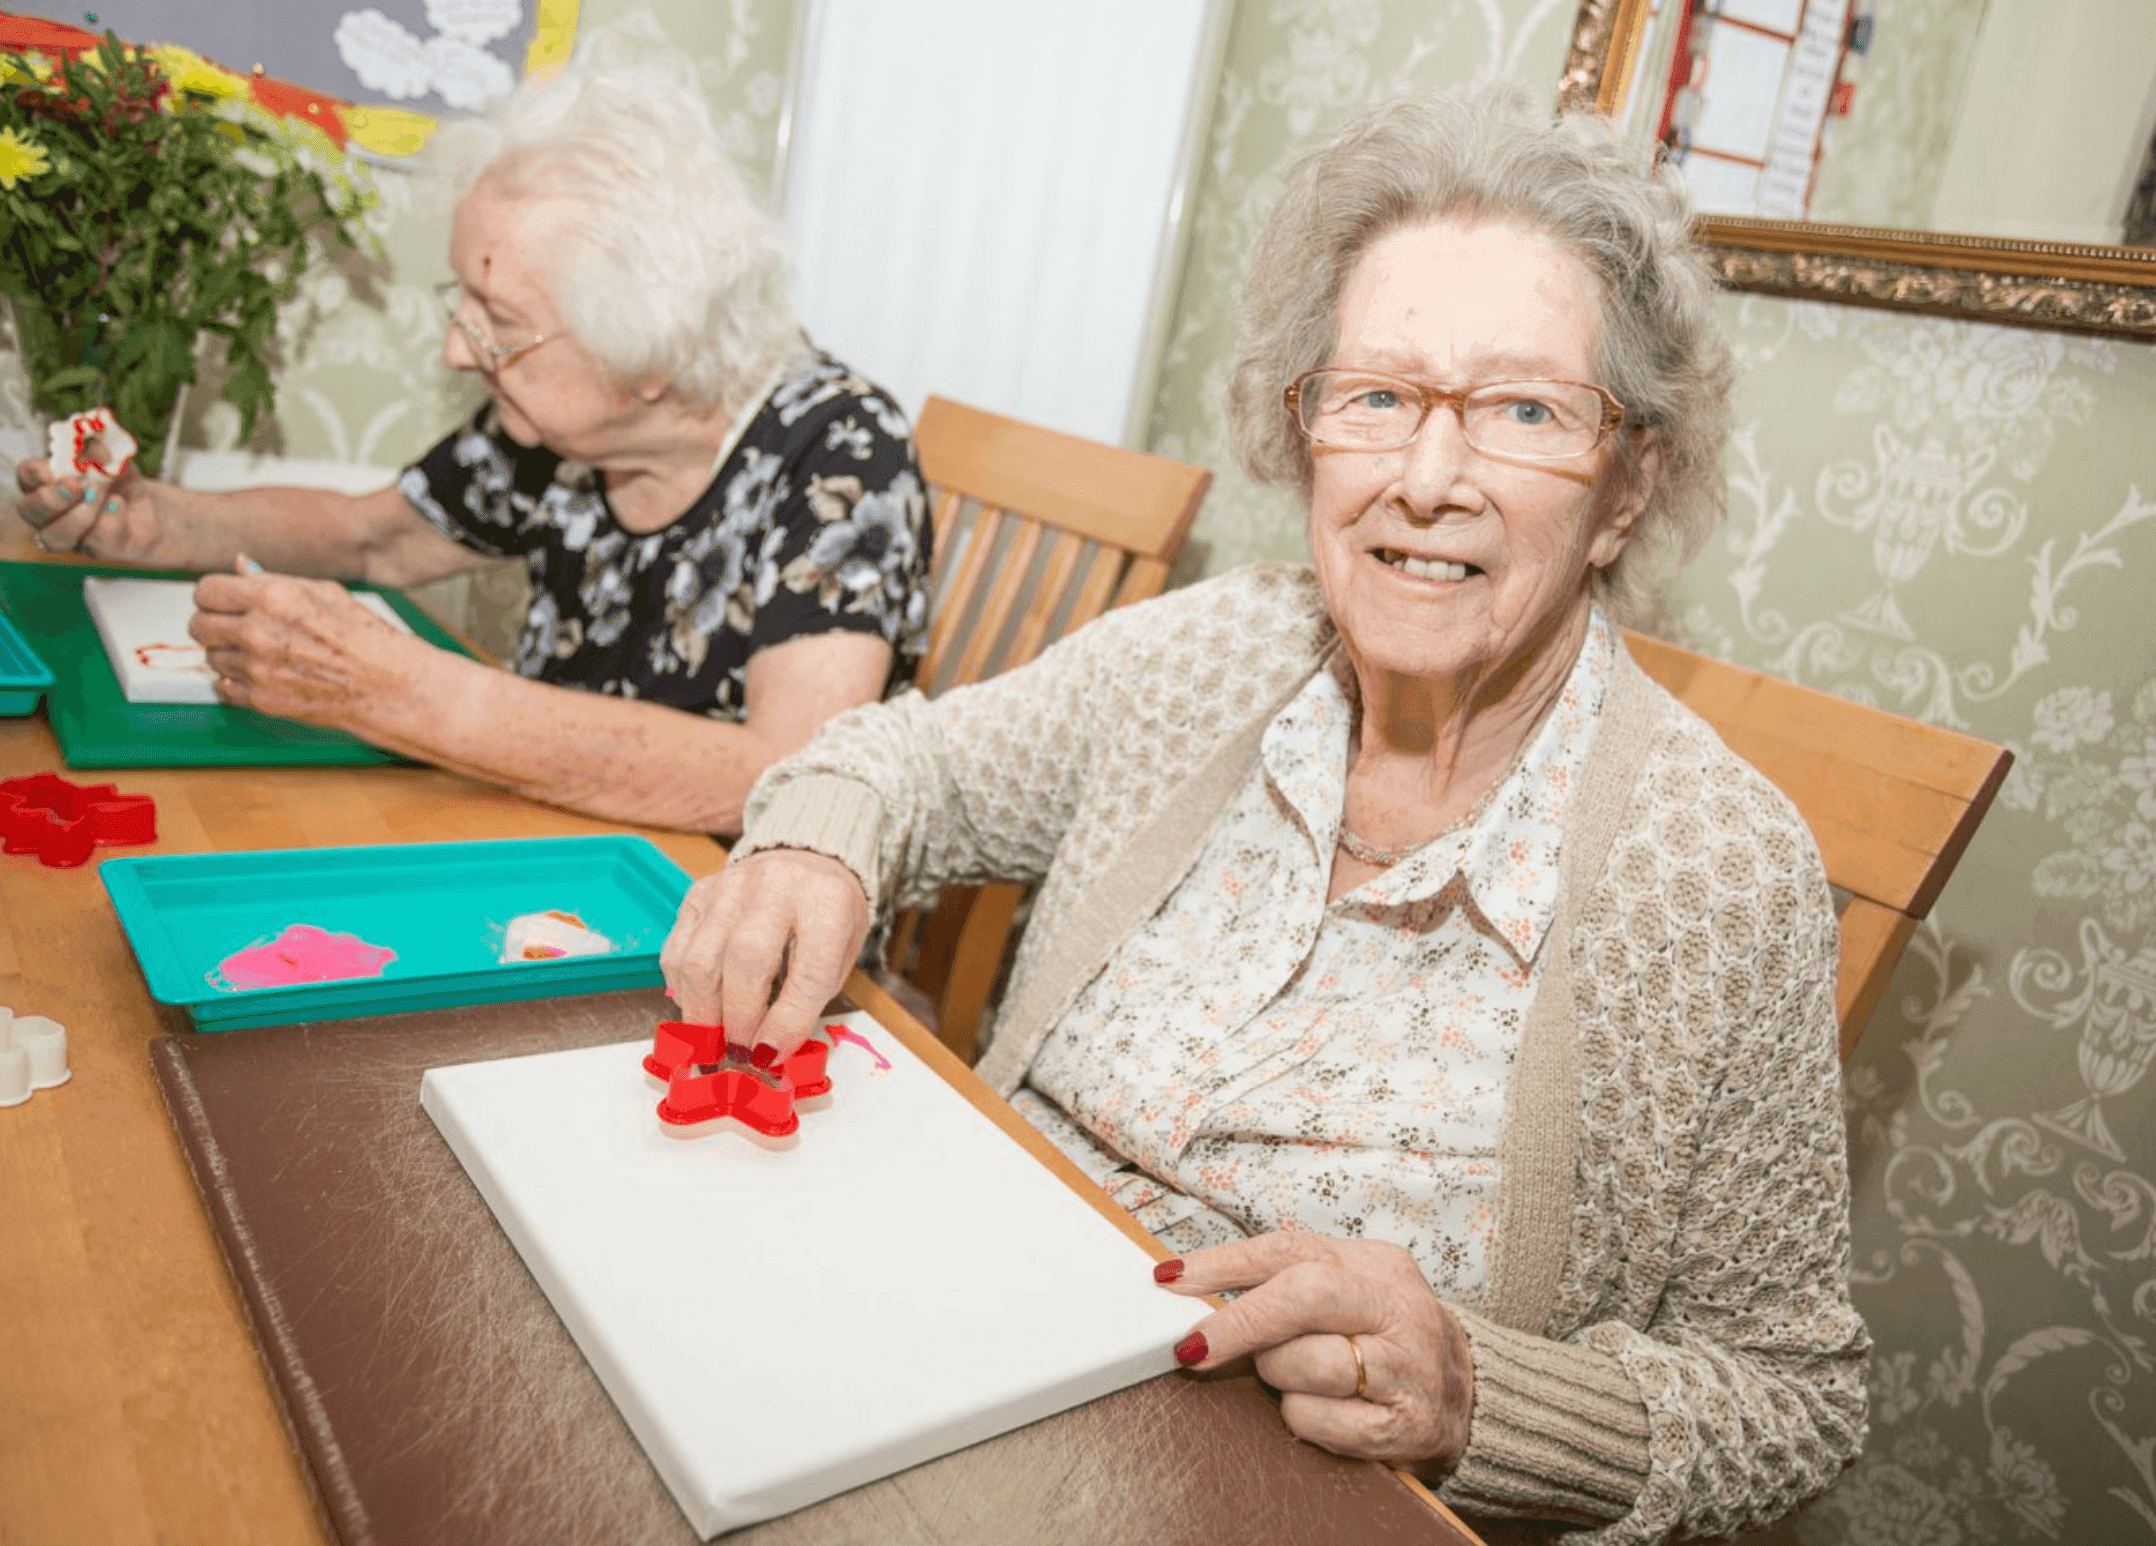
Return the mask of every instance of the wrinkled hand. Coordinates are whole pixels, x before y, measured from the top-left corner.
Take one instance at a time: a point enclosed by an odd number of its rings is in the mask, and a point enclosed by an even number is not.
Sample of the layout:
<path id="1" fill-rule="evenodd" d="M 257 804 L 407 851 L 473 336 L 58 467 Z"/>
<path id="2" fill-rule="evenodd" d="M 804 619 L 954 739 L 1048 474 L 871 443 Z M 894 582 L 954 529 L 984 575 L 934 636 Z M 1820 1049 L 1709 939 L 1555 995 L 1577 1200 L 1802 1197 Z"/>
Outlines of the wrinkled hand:
<path id="1" fill-rule="evenodd" d="M 814 1030 L 826 1004 L 841 989 L 866 939 L 870 921 L 867 899 L 859 880 L 839 861 L 807 850 L 771 849 L 758 852 L 696 883 L 688 893 L 660 957 L 667 988 L 687 1022 L 724 1025 L 728 1044 L 749 1049 L 760 1065 L 782 1060 Z"/>
<path id="2" fill-rule="evenodd" d="M 101 559 L 129 562 L 152 561 L 166 527 L 158 486 L 131 469 L 110 483 L 76 477 L 56 478 L 49 462 L 31 459 L 18 465 L 16 474 L 21 496 L 14 506 L 41 548 L 51 552 L 78 552 Z"/>
<path id="3" fill-rule="evenodd" d="M 1245 1291 L 1201 1322 L 1177 1351 L 1178 1361 L 1207 1371 L 1252 1355 L 1258 1375 L 1281 1393 L 1282 1418 L 1297 1436 L 1339 1454 L 1411 1466 L 1431 1476 L 1451 1471 L 1466 1448 L 1474 1400 L 1472 1351 L 1463 1330 L 1429 1288 L 1412 1255 L 1396 1244 L 1274 1232 L 1194 1252 L 1182 1260 L 1180 1276 L 1163 1263 L 1175 1292 L 1194 1295 Z M 1363 1360 L 1364 1394 L 1358 1398 L 1356 1360 L 1349 1333 Z"/>
<path id="4" fill-rule="evenodd" d="M 266 574 L 211 574 L 196 582 L 190 635 L 205 647 L 222 700 L 282 718 L 349 729 L 365 729 L 377 709 L 412 686 L 414 639 L 380 620 L 336 582 Z"/>

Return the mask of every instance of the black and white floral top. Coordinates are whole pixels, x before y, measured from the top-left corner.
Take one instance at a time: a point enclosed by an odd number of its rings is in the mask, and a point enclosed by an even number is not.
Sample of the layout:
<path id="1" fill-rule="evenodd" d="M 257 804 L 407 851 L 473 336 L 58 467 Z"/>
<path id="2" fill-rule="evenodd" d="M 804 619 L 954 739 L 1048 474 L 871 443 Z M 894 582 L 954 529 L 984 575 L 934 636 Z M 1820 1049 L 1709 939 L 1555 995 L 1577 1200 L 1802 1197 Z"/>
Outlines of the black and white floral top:
<path id="1" fill-rule="evenodd" d="M 745 667 L 757 650 L 794 638 L 841 631 L 876 634 L 897 651 L 892 685 L 909 680 L 925 646 L 932 532 L 908 423 L 886 392 L 826 354 L 805 354 L 748 414 L 706 491 L 684 515 L 660 531 L 638 536 L 619 525 L 595 469 L 508 439 L 492 400 L 400 476 L 399 489 L 428 522 L 462 545 L 491 556 L 523 556 L 533 595 L 513 667 L 526 677 L 738 721 L 745 711 Z"/>

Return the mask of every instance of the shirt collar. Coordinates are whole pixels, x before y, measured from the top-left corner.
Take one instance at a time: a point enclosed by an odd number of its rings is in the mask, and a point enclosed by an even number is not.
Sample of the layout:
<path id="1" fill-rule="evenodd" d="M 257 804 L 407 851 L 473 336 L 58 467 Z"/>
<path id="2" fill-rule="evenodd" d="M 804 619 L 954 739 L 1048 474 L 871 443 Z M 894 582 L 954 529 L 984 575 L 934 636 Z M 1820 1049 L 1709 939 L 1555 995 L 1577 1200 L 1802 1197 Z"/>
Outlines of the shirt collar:
<path id="1" fill-rule="evenodd" d="M 1376 905 L 1391 906 L 1427 900 L 1457 880 L 1486 924 L 1523 965 L 1536 957 L 1555 916 L 1565 824 L 1621 646 L 1615 629 L 1595 607 L 1578 656 L 1553 706 L 1471 823 L 1439 839 L 1348 895 Z M 1352 705 L 1334 671 L 1323 667 L 1274 719 L 1260 745 L 1271 781 L 1301 818 L 1313 842 L 1328 850 L 1338 837 Z"/>

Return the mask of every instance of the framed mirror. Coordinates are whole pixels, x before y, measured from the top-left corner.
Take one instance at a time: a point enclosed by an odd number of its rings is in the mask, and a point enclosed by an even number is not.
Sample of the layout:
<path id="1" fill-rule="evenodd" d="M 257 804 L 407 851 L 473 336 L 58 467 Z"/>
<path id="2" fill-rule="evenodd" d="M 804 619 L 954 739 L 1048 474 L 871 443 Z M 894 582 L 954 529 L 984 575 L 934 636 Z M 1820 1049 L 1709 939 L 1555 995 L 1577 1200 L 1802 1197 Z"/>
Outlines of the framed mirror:
<path id="1" fill-rule="evenodd" d="M 1680 165 L 1700 212 L 1697 228 L 1730 288 L 2156 341 L 2156 244 L 2156 220 L 2156 34 L 2146 26 L 2145 0 L 1961 0 L 1582 0 L 1558 96 L 1561 109 L 1601 111 L 1643 152 L 1651 143 Z"/>

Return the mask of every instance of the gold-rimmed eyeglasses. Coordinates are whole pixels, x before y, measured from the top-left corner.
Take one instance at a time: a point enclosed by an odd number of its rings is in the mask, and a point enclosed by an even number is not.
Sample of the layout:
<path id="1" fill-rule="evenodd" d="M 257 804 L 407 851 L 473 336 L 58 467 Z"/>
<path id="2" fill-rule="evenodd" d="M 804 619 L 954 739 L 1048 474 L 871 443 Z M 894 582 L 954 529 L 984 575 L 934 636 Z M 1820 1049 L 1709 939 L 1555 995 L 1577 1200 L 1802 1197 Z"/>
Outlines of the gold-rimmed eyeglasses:
<path id="1" fill-rule="evenodd" d="M 561 335 L 557 333 L 526 332 L 497 337 L 484 319 L 484 310 L 476 307 L 457 281 L 451 280 L 435 287 L 435 292 L 451 323 L 463 336 L 483 370 L 491 374 L 499 371 L 512 361 L 540 345 Z"/>
<path id="2" fill-rule="evenodd" d="M 1460 391 L 1449 391 L 1378 372 L 1328 366 L 1300 376 L 1284 391 L 1286 405 L 1305 435 L 1316 445 L 1346 450 L 1379 451 L 1403 448 L 1418 436 L 1431 410 L 1442 404 L 1458 414 L 1468 446 L 1491 456 L 1537 461 L 1563 461 L 1593 452 L 1625 419 L 1625 408 L 1607 391 L 1591 384 L 1559 381 L 1497 381 Z"/>

